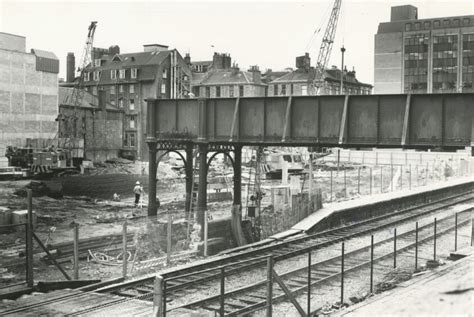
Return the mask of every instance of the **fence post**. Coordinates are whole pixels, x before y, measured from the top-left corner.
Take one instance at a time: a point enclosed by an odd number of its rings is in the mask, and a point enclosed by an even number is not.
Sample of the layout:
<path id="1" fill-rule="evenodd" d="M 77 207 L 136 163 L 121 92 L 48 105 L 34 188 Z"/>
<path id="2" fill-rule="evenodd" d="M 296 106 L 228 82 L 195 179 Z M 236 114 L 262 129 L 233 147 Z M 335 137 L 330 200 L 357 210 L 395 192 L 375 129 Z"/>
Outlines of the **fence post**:
<path id="1" fill-rule="evenodd" d="M 310 316 L 311 312 L 311 280 L 312 282 L 311 273 L 312 256 L 311 251 L 311 249 L 308 253 L 308 266 L 307 285 L 308 290 L 307 293 L 307 316 Z"/>
<path id="2" fill-rule="evenodd" d="M 418 222 L 416 222 L 415 235 L 415 270 L 417 270 L 418 258 Z"/>
<path id="3" fill-rule="evenodd" d="M 168 214 L 167 233 L 167 261 L 167 266 L 169 266 L 171 261 L 171 253 L 172 235 L 172 221 L 173 221 L 171 213 L 168 210 Z"/>
<path id="4" fill-rule="evenodd" d="M 373 179 L 373 174 L 372 167 L 370 167 L 370 183 L 369 181 L 370 189 L 370 195 L 372 195 L 372 191 L 373 183 L 372 185 Z"/>
<path id="5" fill-rule="evenodd" d="M 434 243 L 433 248 L 434 258 L 432 259 L 436 260 L 436 242 L 437 226 L 437 218 L 434 218 Z"/>
<path id="6" fill-rule="evenodd" d="M 123 224 L 123 229 L 122 244 L 123 242 L 122 249 L 122 255 L 123 253 L 122 262 L 122 272 L 123 278 L 126 278 L 127 276 L 127 266 L 128 262 L 127 249 L 127 223 L 126 220 Z"/>
<path id="7" fill-rule="evenodd" d="M 272 308 L 273 288 L 273 256 L 269 256 L 267 259 L 267 311 L 266 315 L 267 317 L 271 317 L 272 315 Z"/>
<path id="8" fill-rule="evenodd" d="M 220 291 L 220 316 L 224 316 L 225 314 L 225 308 L 224 310 L 225 304 L 225 267 L 221 267 L 221 272 Z"/>
<path id="9" fill-rule="evenodd" d="M 457 251 L 457 237 L 458 233 L 457 235 L 458 218 L 458 214 L 456 211 L 455 216 L 455 243 L 454 250 Z"/>
<path id="10" fill-rule="evenodd" d="M 393 263 L 394 268 L 396 268 L 396 257 L 397 253 L 396 255 L 397 250 L 396 246 L 397 238 L 397 228 L 394 228 L 394 256 L 393 261 L 394 265 Z"/>
<path id="11" fill-rule="evenodd" d="M 333 195 L 333 172 L 331 169 L 330 174 L 330 201 L 334 200 L 332 199 Z"/>
<path id="12" fill-rule="evenodd" d="M 344 302 L 344 264 L 345 246 L 344 242 L 343 240 L 341 247 L 341 295 L 341 308 Z"/>
<path id="13" fill-rule="evenodd" d="M 159 275 L 155 277 L 154 285 L 153 308 L 153 316 L 160 317 L 165 316 L 166 312 L 165 311 L 165 306 L 164 308 L 165 302 L 163 298 L 163 280 L 162 276 Z"/>
<path id="14" fill-rule="evenodd" d="M 373 261 L 374 255 L 374 235 L 371 235 L 371 250 L 370 267 L 370 293 L 373 293 L 373 271 L 374 265 Z"/>
<path id="15" fill-rule="evenodd" d="M 27 188 L 27 219 L 25 228 L 26 234 L 26 251 L 27 255 L 26 260 L 26 279 L 28 287 L 33 287 L 34 283 L 33 266 L 33 220 L 32 197 L 32 190 Z"/>
<path id="16" fill-rule="evenodd" d="M 73 279 L 78 281 L 79 277 L 79 225 L 75 223 L 73 230 L 73 241 L 74 245 L 73 254 L 74 260 L 73 269 L 74 273 L 73 274 Z"/>
<path id="17" fill-rule="evenodd" d="M 358 176 L 357 191 L 360 196 L 360 183 L 361 173 L 361 169 L 362 168 L 358 167 Z"/>

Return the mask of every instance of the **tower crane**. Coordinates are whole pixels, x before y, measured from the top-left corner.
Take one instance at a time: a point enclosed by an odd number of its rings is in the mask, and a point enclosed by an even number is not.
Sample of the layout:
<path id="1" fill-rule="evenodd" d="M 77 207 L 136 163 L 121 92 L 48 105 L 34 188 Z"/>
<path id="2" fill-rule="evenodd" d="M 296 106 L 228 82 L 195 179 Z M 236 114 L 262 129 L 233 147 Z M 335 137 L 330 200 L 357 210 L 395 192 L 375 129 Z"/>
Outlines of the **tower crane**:
<path id="1" fill-rule="evenodd" d="M 328 64 L 336 32 L 337 24 L 341 7 L 342 0 L 335 0 L 325 32 L 322 41 L 319 51 L 316 65 L 314 70 L 314 74 L 310 78 L 310 86 L 312 91 L 314 95 L 319 95 L 321 88 L 324 84 L 324 74 Z"/>

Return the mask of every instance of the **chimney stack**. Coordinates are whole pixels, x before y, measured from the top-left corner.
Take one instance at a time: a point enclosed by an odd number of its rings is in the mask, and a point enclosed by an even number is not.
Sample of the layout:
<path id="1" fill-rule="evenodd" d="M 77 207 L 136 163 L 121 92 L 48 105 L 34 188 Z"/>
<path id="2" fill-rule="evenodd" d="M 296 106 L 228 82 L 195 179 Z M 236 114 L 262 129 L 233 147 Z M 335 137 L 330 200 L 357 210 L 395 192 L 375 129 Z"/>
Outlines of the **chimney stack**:
<path id="1" fill-rule="evenodd" d="M 73 52 L 69 52 L 67 55 L 67 66 L 66 73 L 67 71 L 66 77 L 66 81 L 71 83 L 74 82 L 75 76 L 75 57 Z"/>
<path id="2" fill-rule="evenodd" d="M 191 58 L 189 53 L 186 53 L 185 58 L 184 56 L 184 60 L 187 65 L 191 65 Z"/>

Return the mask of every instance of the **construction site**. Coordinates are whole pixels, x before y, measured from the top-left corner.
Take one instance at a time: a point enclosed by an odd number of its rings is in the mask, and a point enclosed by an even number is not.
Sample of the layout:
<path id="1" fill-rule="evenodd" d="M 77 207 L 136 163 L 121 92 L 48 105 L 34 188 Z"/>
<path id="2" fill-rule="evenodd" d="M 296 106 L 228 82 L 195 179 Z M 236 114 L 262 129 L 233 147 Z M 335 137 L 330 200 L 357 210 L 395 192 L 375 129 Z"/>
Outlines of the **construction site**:
<path id="1" fill-rule="evenodd" d="M 444 18 L 444 29 L 456 28 L 459 36 L 458 86 L 453 88 L 433 71 L 422 84 L 415 83 L 409 72 L 409 61 L 428 55 L 434 68 L 438 43 L 451 44 L 433 20 L 418 22 L 418 9 L 412 5 L 392 6 L 390 22 L 381 22 L 375 38 L 375 87 L 356 80 L 356 71 L 347 71 L 341 46 L 341 68 L 329 67 L 343 0 L 331 0 L 326 17 L 312 37 L 321 36 L 313 67 L 308 53 L 295 59 L 296 69 L 261 74 L 258 65 L 242 71 L 228 54 L 215 52 L 211 61 L 191 61 L 191 57 L 161 44 L 144 44 L 142 52 L 123 53 L 118 45 L 99 49 L 94 41 L 101 21 L 90 21 L 78 65 L 72 52 L 67 53 L 67 80 L 57 82 L 59 60 L 54 53 L 36 49 L 26 52 L 25 37 L 0 32 L 0 71 L 10 78 L 0 82 L 0 101 L 6 116 L 0 120 L 0 150 L 6 153 L 0 160 L 0 316 L 72 315 L 77 316 L 265 316 L 470 315 L 474 292 L 474 93 L 471 76 L 474 36 L 474 15 Z M 400 27 L 402 55 L 400 91 L 390 90 L 397 85 L 384 71 L 380 60 L 400 50 L 389 35 Z M 419 49 L 408 39 L 426 28 L 433 28 L 433 44 Z M 385 61 L 394 74 L 394 61 Z M 31 89 L 36 79 L 42 87 Z"/>

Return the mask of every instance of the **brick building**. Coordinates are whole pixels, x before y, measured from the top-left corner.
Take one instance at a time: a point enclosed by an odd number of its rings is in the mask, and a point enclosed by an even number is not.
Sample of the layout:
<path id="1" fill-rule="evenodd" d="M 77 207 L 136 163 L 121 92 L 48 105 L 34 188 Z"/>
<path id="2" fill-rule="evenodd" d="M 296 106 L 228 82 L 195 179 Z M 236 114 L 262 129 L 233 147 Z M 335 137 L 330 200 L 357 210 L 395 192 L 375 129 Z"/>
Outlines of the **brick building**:
<path id="1" fill-rule="evenodd" d="M 72 96 L 73 88 L 59 87 L 59 96 L 58 135 L 59 145 L 64 148 L 71 148 L 74 157 L 79 157 L 94 161 L 104 161 L 110 158 L 118 157 L 122 146 L 124 115 L 124 110 L 120 109 L 105 101 L 102 91 L 98 97 L 86 92 L 80 105 L 76 108 Z M 67 144 L 70 134 L 73 130 L 77 131 L 82 130 L 83 132 L 81 140 L 78 144 Z M 77 120 L 70 120 L 73 118 L 77 118 Z"/>
<path id="2" fill-rule="evenodd" d="M 36 140 L 39 146 L 46 145 L 57 135 L 57 124 L 55 120 L 58 114 L 58 83 L 59 61 L 53 53 L 32 48 L 30 53 L 26 53 L 26 37 L 0 32 L 0 153 L 4 153 L 7 145 L 22 147 L 27 145 L 27 139 Z"/>
<path id="3" fill-rule="evenodd" d="M 409 5 L 391 7 L 391 21 L 380 23 L 375 38 L 374 77 L 375 93 L 380 94 L 403 93 L 436 93 L 459 92 L 474 92 L 474 15 L 418 19 L 418 11 L 416 7 Z"/>
<path id="4" fill-rule="evenodd" d="M 227 54 L 214 53 L 212 64 L 207 67 L 207 72 L 193 71 L 192 82 L 192 91 L 195 97 L 217 98 L 222 97 L 240 97 L 265 96 L 266 92 L 266 86 L 261 79 L 261 73 L 257 66 L 253 66 L 247 71 L 240 70 L 237 65 L 231 65 L 231 57 Z M 195 69 L 194 64 L 189 60 L 192 69 Z M 200 66 L 202 62 L 198 62 Z"/>
<path id="5" fill-rule="evenodd" d="M 144 52 L 121 54 L 119 46 L 112 46 L 108 49 L 93 48 L 93 64 L 86 67 L 85 84 L 87 91 L 96 96 L 103 90 L 105 101 L 122 110 L 124 114 L 122 139 L 121 156 L 133 159 L 148 160 L 148 149 L 145 142 L 146 124 L 146 98 L 187 98 L 190 90 L 190 84 L 191 72 L 189 67 L 176 49 L 169 50 L 167 46 L 156 44 L 144 45 Z"/>
<path id="6" fill-rule="evenodd" d="M 310 58 L 308 52 L 303 56 L 296 58 L 296 70 L 291 71 L 276 79 L 268 83 L 268 96 L 287 96 L 291 95 L 298 96 L 311 94 L 310 84 L 314 77 L 315 69 L 310 66 Z M 342 72 L 334 66 L 325 70 L 324 79 L 324 83 L 320 90 L 320 95 L 335 95 L 340 94 L 340 80 L 343 75 L 343 94 L 361 94 L 363 95 L 371 94 L 372 85 L 360 82 L 355 78 L 356 71 L 347 71 L 347 69 Z"/>

